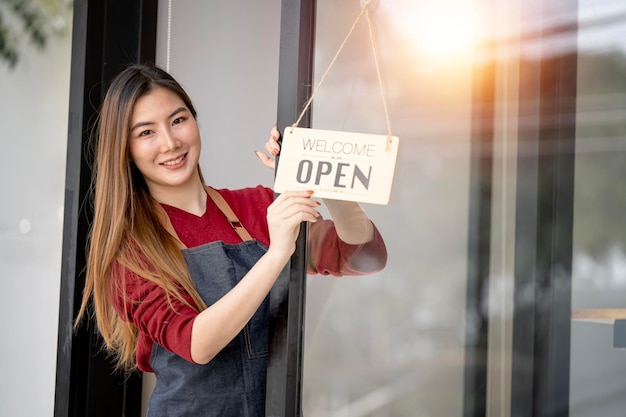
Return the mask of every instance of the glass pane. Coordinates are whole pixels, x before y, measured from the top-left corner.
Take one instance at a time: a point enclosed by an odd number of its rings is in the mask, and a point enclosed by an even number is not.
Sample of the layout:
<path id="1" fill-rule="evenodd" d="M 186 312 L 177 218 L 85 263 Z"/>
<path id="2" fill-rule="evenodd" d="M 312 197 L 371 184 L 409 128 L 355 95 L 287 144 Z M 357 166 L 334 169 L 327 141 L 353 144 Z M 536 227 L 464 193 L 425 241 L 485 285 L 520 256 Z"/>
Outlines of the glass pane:
<path id="1" fill-rule="evenodd" d="M 425 35 L 435 37 L 449 29 L 436 26 L 468 15 L 460 1 L 454 9 L 406 0 L 379 3 L 373 15 L 384 88 L 388 100 L 392 132 L 401 139 L 390 203 L 386 206 L 362 204 L 385 238 L 389 255 L 387 267 L 375 275 L 337 279 L 313 276 L 308 278 L 303 408 L 305 416 L 458 416 L 462 414 L 466 269 L 471 82 L 470 57 L 463 48 L 467 32 L 436 45 L 422 41 Z M 387 127 L 366 20 L 362 18 L 315 97 L 312 124 L 313 128 L 378 134 L 386 134 Z M 359 2 L 320 0 L 318 6 L 314 86 L 318 83 L 359 12 Z"/>
<path id="2" fill-rule="evenodd" d="M 626 371 L 625 353 L 613 346 L 613 319 L 625 315 L 616 309 L 626 309 L 626 223 L 623 218 L 626 207 L 626 193 L 621 183 L 626 165 L 626 87 L 624 72 L 626 65 L 626 6 L 624 2 L 607 0 L 595 1 L 579 1 L 579 37 L 576 174 L 574 210 L 574 252 L 572 305 L 576 319 L 572 323 L 571 358 L 571 416 L 621 416 L 626 408 L 626 399 L 622 394 L 626 388 L 623 376 Z M 593 319 L 593 315 L 606 317 Z"/>

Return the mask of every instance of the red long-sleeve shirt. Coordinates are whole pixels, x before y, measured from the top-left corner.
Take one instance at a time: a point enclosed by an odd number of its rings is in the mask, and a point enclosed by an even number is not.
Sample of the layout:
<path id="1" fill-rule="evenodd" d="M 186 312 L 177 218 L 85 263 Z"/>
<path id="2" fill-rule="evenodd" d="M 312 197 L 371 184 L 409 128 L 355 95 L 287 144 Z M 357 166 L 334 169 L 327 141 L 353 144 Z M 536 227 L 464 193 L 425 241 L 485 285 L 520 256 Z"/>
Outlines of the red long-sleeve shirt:
<path id="1" fill-rule="evenodd" d="M 114 306 L 120 316 L 134 323 L 139 332 L 136 356 L 139 369 L 143 371 L 151 371 L 150 358 L 153 342 L 191 362 L 191 334 L 193 323 L 198 312 L 176 300 L 172 300 L 172 307 L 168 303 L 165 293 L 161 287 L 119 267 L 117 276 L 125 275 L 125 294 L 114 295 Z M 329 220 L 319 220 L 311 225 L 309 236 L 309 255 L 308 272 L 312 274 L 335 275 L 363 275 L 381 270 L 386 264 L 387 254 L 383 239 L 374 226 L 375 236 L 373 240 L 363 245 L 349 245 L 339 239 L 335 231 L 333 222 Z M 206 211 L 202 216 L 197 216 L 174 207 L 163 205 L 180 240 L 189 248 L 216 241 L 222 241 L 228 244 L 236 244 L 242 241 L 213 201 L 208 197 Z M 273 202 L 274 194 L 271 189 L 260 187 L 236 190 L 217 190 L 227 202 L 252 237 L 269 247 L 269 233 L 266 219 L 267 207 Z M 127 316 L 123 314 L 123 298 L 126 297 Z M 184 294 L 190 302 L 190 297 Z"/>

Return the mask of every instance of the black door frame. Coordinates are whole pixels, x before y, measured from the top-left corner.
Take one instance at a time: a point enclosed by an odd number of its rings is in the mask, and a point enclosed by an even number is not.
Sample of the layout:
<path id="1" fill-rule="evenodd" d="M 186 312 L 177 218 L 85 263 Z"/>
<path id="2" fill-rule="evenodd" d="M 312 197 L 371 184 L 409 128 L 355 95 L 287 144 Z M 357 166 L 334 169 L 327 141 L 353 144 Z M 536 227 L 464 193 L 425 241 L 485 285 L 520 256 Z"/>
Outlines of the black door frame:
<path id="1" fill-rule="evenodd" d="M 293 417 L 300 416 L 302 412 L 302 371 L 306 291 L 306 251 L 308 231 L 307 226 L 304 222 L 301 227 L 295 252 L 291 259 L 289 266 L 279 278 L 270 294 L 270 354 L 267 373 L 266 417 Z M 313 79 L 313 67 L 315 32 L 316 0 L 283 0 L 281 7 L 281 22 L 277 126 L 288 126 L 295 121 L 310 96 Z M 310 127 L 311 113 L 309 109 L 302 119 L 300 125 L 304 127 Z M 277 157 L 277 165 L 281 161 Z"/>
<path id="2" fill-rule="evenodd" d="M 93 215 L 89 195 L 93 154 L 89 136 L 107 84 L 124 66 L 142 61 L 155 61 L 157 1 L 95 0 L 74 1 L 70 86 L 69 119 L 67 151 L 62 259 L 54 417 L 82 417 L 140 416 L 141 403 L 141 377 L 138 373 L 128 376 L 114 372 L 111 362 L 102 349 L 94 321 L 85 319 L 75 332 L 72 326 L 79 307 L 84 287 L 87 237 Z"/>

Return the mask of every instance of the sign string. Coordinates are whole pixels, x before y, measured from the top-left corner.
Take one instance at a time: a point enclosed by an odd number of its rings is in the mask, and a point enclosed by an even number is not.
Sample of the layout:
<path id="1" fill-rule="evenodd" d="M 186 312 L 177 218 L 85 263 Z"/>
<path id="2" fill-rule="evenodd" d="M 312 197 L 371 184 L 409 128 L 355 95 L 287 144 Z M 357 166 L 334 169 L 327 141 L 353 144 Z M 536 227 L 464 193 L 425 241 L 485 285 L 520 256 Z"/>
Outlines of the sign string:
<path id="1" fill-rule="evenodd" d="M 380 90 L 388 133 L 387 145 L 391 145 L 392 133 L 385 94 L 381 74 L 379 61 L 371 16 L 370 1 L 364 3 L 359 14 L 355 20 L 343 41 L 331 61 L 304 107 L 297 120 L 291 127 L 296 128 L 309 108 L 317 92 L 325 80 L 328 74 L 338 58 L 362 17 L 365 13 L 367 19 L 369 36 L 374 58 L 378 82 Z"/>
<path id="2" fill-rule="evenodd" d="M 166 71 L 169 72 L 170 70 L 171 42 L 171 36 L 172 14 L 172 0 L 168 0 L 167 7 L 167 22 L 166 45 Z"/>
<path id="3" fill-rule="evenodd" d="M 386 121 L 388 132 L 388 146 L 392 135 L 391 128 L 388 111 L 384 90 L 380 68 L 378 56 L 377 51 L 377 44 L 375 40 L 372 21 L 371 18 L 371 14 L 369 10 L 369 3 L 366 3 L 364 7 L 368 9 L 367 10 L 366 16 L 368 23 L 368 27 L 372 49 L 374 58 L 378 81 Z"/>

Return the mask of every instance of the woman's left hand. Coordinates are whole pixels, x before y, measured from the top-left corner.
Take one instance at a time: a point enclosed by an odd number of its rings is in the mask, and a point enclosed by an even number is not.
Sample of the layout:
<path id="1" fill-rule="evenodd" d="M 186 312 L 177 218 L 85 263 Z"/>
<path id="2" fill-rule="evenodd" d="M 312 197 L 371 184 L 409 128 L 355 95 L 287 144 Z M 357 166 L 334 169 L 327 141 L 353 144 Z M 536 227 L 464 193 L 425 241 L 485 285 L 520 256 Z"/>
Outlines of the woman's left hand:
<path id="1" fill-rule="evenodd" d="M 275 159 L 272 157 L 276 157 L 280 152 L 280 146 L 278 142 L 281 136 L 276 124 L 275 123 L 270 132 L 269 138 L 264 146 L 265 150 L 268 154 L 273 155 L 271 157 L 264 153 L 260 151 L 255 151 L 256 156 L 257 156 L 263 165 L 271 169 L 275 169 Z"/>

